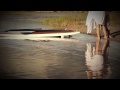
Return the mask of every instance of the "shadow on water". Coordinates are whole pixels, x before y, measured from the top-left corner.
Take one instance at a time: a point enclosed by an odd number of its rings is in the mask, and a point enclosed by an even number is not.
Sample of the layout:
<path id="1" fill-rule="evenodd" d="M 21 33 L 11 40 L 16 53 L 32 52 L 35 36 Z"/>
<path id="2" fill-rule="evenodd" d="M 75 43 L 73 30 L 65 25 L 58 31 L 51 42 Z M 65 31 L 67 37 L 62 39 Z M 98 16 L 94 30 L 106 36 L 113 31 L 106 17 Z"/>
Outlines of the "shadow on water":
<path id="1" fill-rule="evenodd" d="M 86 63 L 88 70 L 86 71 L 88 79 L 109 79 L 109 78 L 111 74 L 111 69 L 109 64 L 110 64 L 108 57 L 109 53 L 109 47 L 110 41 L 108 40 L 104 40 L 103 46 L 100 40 L 97 40 L 96 42 L 96 46 L 94 47 L 92 47 L 91 43 L 87 43 L 86 46 L 87 44 L 87 49 L 85 53 Z"/>

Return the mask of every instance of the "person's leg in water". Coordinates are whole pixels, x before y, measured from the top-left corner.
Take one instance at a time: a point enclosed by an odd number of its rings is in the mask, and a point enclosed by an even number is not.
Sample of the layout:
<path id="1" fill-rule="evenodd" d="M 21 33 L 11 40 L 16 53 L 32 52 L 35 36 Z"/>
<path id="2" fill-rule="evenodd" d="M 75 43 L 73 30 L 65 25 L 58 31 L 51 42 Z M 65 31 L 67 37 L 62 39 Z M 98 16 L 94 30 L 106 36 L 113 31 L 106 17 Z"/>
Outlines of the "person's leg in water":
<path id="1" fill-rule="evenodd" d="M 110 31 L 107 27 L 107 25 L 103 25 L 103 27 L 104 39 L 113 38 L 114 38 L 111 34 L 110 36 Z"/>
<path id="2" fill-rule="evenodd" d="M 100 30 L 102 27 L 104 35 L 104 39 L 108 39 L 109 37 L 109 31 L 106 26 L 107 25 L 103 25 L 97 24 L 97 39 L 100 40 L 101 38 L 101 30 Z"/>
<path id="3" fill-rule="evenodd" d="M 100 40 L 101 39 L 100 28 L 101 25 L 99 24 L 97 24 L 97 32 L 96 30 L 97 35 L 97 39 Z"/>
<path id="4" fill-rule="evenodd" d="M 103 29 L 104 37 L 104 39 L 108 39 L 109 37 L 109 32 L 106 25 L 102 25 Z"/>
<path id="5" fill-rule="evenodd" d="M 108 28 L 108 24 L 107 26 L 109 16 L 107 15 L 105 18 L 105 24 L 101 26 L 103 27 L 104 39 L 113 38 L 112 34 L 111 36 L 110 34 L 110 30 Z"/>

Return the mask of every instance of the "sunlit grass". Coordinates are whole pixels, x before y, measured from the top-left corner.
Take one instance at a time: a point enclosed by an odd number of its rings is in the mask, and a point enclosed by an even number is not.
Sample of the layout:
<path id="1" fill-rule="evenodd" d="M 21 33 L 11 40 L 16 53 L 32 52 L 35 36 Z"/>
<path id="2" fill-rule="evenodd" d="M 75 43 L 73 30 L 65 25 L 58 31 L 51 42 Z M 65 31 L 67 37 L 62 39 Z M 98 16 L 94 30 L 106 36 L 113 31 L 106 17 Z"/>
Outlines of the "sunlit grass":
<path id="1" fill-rule="evenodd" d="M 85 24 L 87 16 L 88 13 L 86 12 L 75 12 L 77 13 L 69 12 L 70 13 L 66 12 L 69 13 L 65 15 L 67 16 L 63 16 L 55 18 L 51 18 L 45 19 L 41 22 L 42 24 L 50 26 L 54 28 L 55 29 L 65 29 L 66 28 L 71 30 L 75 30 L 76 32 L 76 30 L 81 32 L 82 33 L 86 33 L 86 25 Z M 112 12 L 110 14 L 110 21 L 112 26 L 117 26 L 115 25 L 120 26 L 120 20 L 119 16 L 120 18 L 120 13 Z M 94 30 L 93 29 L 92 34 L 96 34 L 96 31 Z M 64 11 L 63 13 L 65 13 Z"/>
<path id="2" fill-rule="evenodd" d="M 81 31 L 81 30 L 86 31 L 84 29 L 86 28 L 85 23 L 86 18 L 87 14 L 88 13 L 71 13 L 71 11 L 68 15 L 59 17 L 53 18 L 44 19 L 41 23 L 45 25 L 47 25 L 53 27 L 55 29 L 66 29 L 66 28 L 70 30 L 74 30 Z"/>

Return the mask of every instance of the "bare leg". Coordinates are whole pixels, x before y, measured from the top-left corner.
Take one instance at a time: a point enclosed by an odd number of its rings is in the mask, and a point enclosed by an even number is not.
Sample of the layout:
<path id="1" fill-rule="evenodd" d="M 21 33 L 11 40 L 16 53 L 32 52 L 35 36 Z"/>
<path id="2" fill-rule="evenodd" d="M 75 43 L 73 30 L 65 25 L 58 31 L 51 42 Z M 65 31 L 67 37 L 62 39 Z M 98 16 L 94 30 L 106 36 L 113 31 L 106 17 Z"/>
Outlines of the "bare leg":
<path id="1" fill-rule="evenodd" d="M 101 39 L 100 34 L 100 26 L 101 25 L 97 24 L 97 39 L 100 40 Z"/>
<path id="2" fill-rule="evenodd" d="M 96 50 L 95 54 L 98 54 L 101 50 L 101 45 L 100 40 L 97 40 L 96 43 Z"/>
<path id="3" fill-rule="evenodd" d="M 106 25 L 103 25 L 103 27 L 104 39 L 108 39 L 109 35 L 109 33 L 106 27 Z"/>
<path id="4" fill-rule="evenodd" d="M 104 43 L 102 49 L 102 54 L 105 55 L 105 53 L 107 50 L 108 46 L 106 46 L 110 43 L 109 42 L 108 40 L 104 40 Z"/>
<path id="5" fill-rule="evenodd" d="M 105 25 L 104 23 L 103 27 L 104 39 L 108 39 L 110 34 L 110 31 L 107 26 L 107 20 L 109 16 L 106 16 L 105 19 Z"/>

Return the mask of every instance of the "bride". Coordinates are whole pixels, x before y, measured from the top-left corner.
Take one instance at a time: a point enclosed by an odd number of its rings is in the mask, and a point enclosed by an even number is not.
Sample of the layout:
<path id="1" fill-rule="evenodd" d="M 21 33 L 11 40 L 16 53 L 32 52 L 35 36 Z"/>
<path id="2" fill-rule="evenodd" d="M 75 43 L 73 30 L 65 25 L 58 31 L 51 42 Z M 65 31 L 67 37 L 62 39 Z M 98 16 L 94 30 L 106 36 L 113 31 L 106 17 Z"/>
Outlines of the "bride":
<path id="1" fill-rule="evenodd" d="M 109 16 L 109 11 L 89 11 L 88 14 L 86 21 L 87 31 L 87 33 L 92 33 L 90 32 L 94 29 L 97 29 L 97 39 L 101 39 L 101 34 L 100 36 L 101 29 L 103 29 L 104 37 L 105 39 L 109 38 L 109 31 L 108 27 L 110 19 Z"/>

